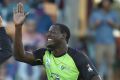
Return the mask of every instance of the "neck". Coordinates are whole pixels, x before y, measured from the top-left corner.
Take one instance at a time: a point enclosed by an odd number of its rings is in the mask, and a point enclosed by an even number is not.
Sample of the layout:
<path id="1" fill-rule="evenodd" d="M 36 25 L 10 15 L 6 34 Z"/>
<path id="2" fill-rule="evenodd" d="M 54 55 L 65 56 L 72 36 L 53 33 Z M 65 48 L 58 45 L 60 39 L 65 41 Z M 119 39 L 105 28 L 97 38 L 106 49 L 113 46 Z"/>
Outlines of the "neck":
<path id="1" fill-rule="evenodd" d="M 59 47 L 54 50 L 53 51 L 55 57 L 58 57 L 63 55 L 67 52 L 68 48 L 66 44 L 62 45 L 59 46 Z"/>

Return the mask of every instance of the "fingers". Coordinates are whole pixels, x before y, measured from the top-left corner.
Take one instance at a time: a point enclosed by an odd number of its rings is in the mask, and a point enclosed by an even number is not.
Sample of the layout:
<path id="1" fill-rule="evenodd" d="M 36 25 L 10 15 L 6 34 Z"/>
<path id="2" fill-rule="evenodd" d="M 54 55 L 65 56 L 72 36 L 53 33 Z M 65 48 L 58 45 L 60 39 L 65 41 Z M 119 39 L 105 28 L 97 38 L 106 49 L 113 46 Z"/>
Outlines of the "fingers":
<path id="1" fill-rule="evenodd" d="M 17 12 L 20 13 L 20 3 L 18 3 L 17 6 Z"/>
<path id="2" fill-rule="evenodd" d="M 13 9 L 13 15 L 17 14 L 18 13 L 19 13 L 26 16 L 29 15 L 30 11 L 26 13 L 25 13 L 23 4 L 21 3 L 22 2 L 18 3 L 16 8 Z"/>
<path id="3" fill-rule="evenodd" d="M 23 3 L 22 5 L 22 3 L 18 3 L 17 6 L 16 10 L 14 7 L 13 12 L 14 14 L 19 13 L 24 13 Z"/>
<path id="4" fill-rule="evenodd" d="M 20 13 L 24 13 L 24 10 L 23 5 L 24 4 L 20 3 L 19 2 L 18 7 Z"/>

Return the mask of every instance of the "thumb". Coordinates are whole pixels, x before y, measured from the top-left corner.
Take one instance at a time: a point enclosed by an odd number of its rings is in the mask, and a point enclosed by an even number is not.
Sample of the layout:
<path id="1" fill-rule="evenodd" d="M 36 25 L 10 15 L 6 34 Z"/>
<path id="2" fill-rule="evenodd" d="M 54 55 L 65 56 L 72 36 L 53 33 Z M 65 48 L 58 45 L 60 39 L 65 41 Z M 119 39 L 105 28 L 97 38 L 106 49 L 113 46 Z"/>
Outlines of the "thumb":
<path id="1" fill-rule="evenodd" d="M 30 11 L 26 13 L 25 12 L 25 16 L 28 16 L 29 15 L 31 11 Z"/>

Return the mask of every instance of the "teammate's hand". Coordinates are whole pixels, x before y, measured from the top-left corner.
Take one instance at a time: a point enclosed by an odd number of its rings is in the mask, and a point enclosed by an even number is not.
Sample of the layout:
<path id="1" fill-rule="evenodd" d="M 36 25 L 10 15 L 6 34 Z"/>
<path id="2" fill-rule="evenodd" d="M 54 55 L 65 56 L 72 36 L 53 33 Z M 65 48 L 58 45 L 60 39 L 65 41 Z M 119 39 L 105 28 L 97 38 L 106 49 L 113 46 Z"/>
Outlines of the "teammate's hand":
<path id="1" fill-rule="evenodd" d="M 0 15 L 0 27 L 2 27 L 2 17 Z"/>
<path id="2" fill-rule="evenodd" d="M 18 3 L 17 6 L 17 8 L 13 10 L 13 20 L 15 25 L 22 25 L 23 24 L 26 17 L 27 13 L 25 13 L 24 8 L 22 7 L 24 7 L 22 3 Z"/>

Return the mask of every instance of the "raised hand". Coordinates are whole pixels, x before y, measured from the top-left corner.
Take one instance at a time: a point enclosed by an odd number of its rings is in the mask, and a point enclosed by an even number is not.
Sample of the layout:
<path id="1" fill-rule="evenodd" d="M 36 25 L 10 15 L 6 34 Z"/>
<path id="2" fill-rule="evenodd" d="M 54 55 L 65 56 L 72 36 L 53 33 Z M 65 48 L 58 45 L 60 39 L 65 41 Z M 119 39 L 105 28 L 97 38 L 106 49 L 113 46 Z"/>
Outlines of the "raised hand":
<path id="1" fill-rule="evenodd" d="M 26 17 L 27 13 L 25 13 L 24 8 L 22 7 L 24 7 L 22 3 L 18 3 L 17 6 L 17 8 L 13 10 L 13 20 L 15 25 L 22 25 L 23 24 Z"/>

